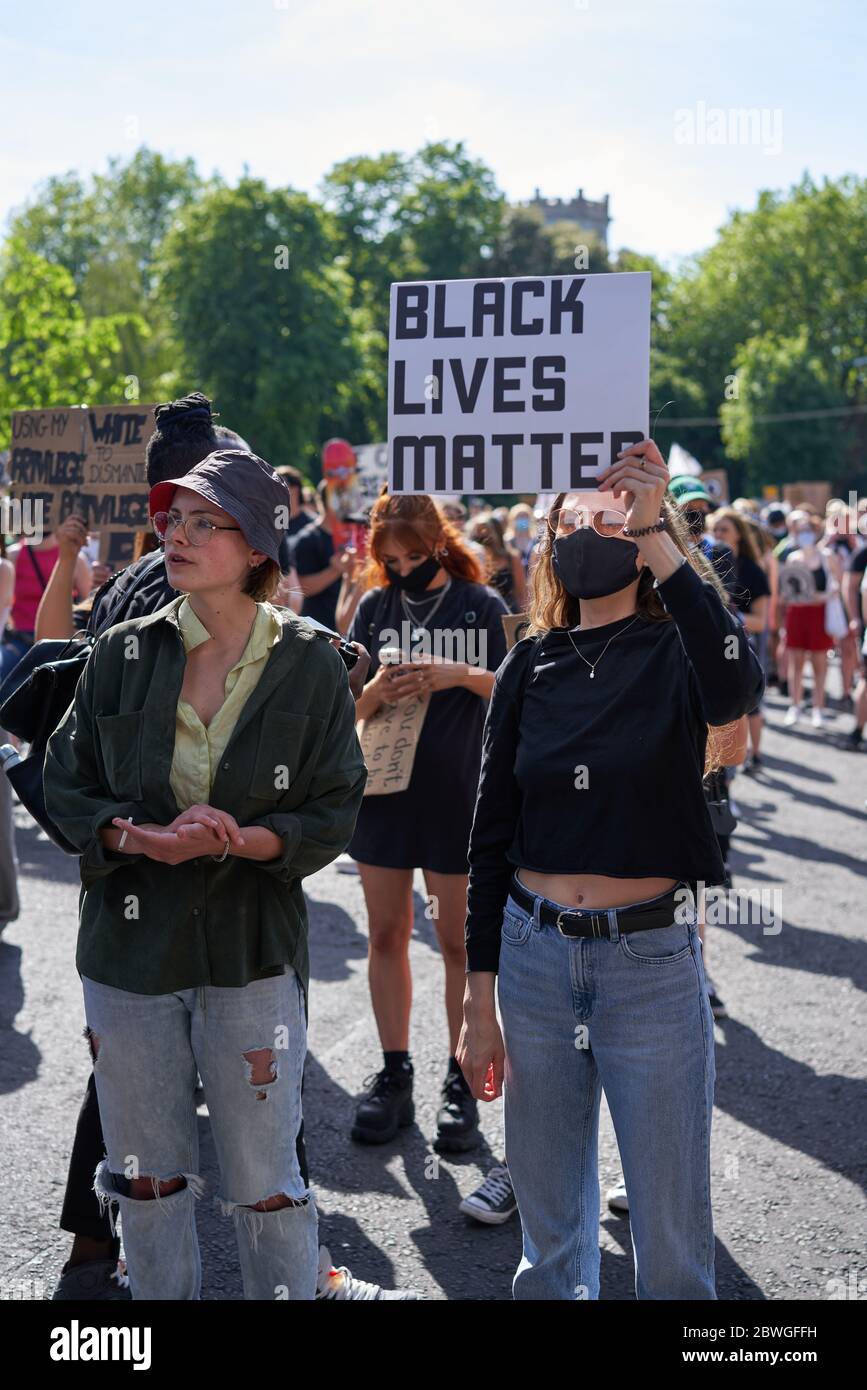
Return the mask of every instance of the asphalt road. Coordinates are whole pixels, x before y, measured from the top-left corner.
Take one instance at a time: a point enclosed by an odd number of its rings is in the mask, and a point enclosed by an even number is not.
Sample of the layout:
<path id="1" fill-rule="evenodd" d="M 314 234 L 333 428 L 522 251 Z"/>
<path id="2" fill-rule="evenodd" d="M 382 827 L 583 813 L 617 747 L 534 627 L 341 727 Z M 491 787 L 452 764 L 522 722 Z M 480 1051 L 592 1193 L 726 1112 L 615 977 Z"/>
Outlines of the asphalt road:
<path id="1" fill-rule="evenodd" d="M 845 751 L 840 739 L 851 717 L 835 715 L 824 732 L 782 728 L 782 702 L 771 696 L 763 775 L 736 778 L 735 796 L 742 813 L 732 858 L 735 890 L 780 891 L 780 931 L 747 921 L 708 929 L 707 964 L 731 1015 L 716 1026 L 717 1076 L 712 1162 L 718 1296 L 725 1300 L 867 1298 L 864 1258 L 864 1014 L 867 847 L 867 755 Z M 415 990 L 412 1047 L 416 1070 L 417 1125 L 383 1148 L 357 1147 L 348 1137 L 355 1100 L 380 1055 L 366 984 L 366 921 L 359 879 L 330 868 L 308 880 L 312 958 L 310 1048 L 304 1106 L 312 1179 L 318 1195 L 322 1233 L 336 1262 L 387 1286 L 411 1286 L 430 1299 L 507 1300 L 521 1245 L 517 1217 L 501 1228 L 480 1227 L 457 1212 L 458 1202 L 502 1154 L 502 1104 L 483 1107 L 484 1148 L 459 1159 L 437 1159 L 429 1145 L 447 1056 L 440 961 L 418 876 L 412 959 Z M 3 1149 L 1 1279 L 49 1298 L 70 1242 L 57 1224 L 74 1126 L 88 1071 L 80 986 L 74 966 L 78 865 L 51 846 L 20 809 L 16 813 L 23 913 L 0 939 L 0 1131 Z M 634 1298 L 633 1264 L 628 1222 L 606 1210 L 604 1190 L 620 1175 L 615 1138 L 604 1100 L 600 1141 L 602 1299 Z M 206 1299 L 240 1299 L 241 1289 L 231 1225 L 207 1197 L 198 1206 Z M 204 1174 L 213 1195 L 218 1180 L 207 1116 L 199 1111 Z"/>

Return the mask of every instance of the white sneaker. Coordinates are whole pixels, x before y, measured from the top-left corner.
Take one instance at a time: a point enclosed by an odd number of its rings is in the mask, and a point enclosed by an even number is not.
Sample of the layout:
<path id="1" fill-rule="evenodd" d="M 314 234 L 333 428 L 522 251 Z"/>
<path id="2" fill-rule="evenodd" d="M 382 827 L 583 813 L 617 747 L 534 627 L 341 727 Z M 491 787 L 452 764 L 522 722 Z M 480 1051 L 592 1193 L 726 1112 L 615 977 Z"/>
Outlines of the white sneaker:
<path id="1" fill-rule="evenodd" d="M 347 1267 L 334 1267 L 327 1247 L 320 1246 L 319 1270 L 316 1294 L 316 1301 L 407 1301 L 418 1300 L 418 1293 L 412 1290 L 387 1290 L 378 1285 L 353 1276 Z"/>
<path id="2" fill-rule="evenodd" d="M 814 707 L 811 712 L 811 723 L 814 728 L 823 728 L 823 713 L 821 709 Z"/>
<path id="3" fill-rule="evenodd" d="M 788 709 L 784 717 L 784 725 L 788 726 L 792 726 L 798 723 L 802 716 L 803 712 L 801 706 L 793 704 Z"/>
<path id="4" fill-rule="evenodd" d="M 618 1214 L 628 1214 L 629 1210 L 629 1205 L 625 1182 L 622 1180 L 609 1189 L 606 1195 L 606 1201 L 610 1210 Z"/>

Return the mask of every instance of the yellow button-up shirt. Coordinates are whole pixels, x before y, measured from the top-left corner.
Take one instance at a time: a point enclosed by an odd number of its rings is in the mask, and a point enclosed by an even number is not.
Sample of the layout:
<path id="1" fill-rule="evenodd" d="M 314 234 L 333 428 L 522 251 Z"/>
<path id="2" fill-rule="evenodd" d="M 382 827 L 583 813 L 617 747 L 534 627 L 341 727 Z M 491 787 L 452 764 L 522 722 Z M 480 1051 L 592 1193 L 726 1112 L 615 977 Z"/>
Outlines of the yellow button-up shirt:
<path id="1" fill-rule="evenodd" d="M 240 658 L 225 678 L 225 700 L 208 725 L 204 725 L 191 704 L 180 698 L 177 705 L 175 742 L 170 775 L 170 785 L 181 812 L 196 804 L 208 804 L 217 766 L 243 707 L 259 680 L 273 645 L 281 640 L 283 629 L 278 611 L 268 602 L 260 602 L 248 642 Z M 178 609 L 178 622 L 186 654 L 211 637 L 184 595 Z"/>

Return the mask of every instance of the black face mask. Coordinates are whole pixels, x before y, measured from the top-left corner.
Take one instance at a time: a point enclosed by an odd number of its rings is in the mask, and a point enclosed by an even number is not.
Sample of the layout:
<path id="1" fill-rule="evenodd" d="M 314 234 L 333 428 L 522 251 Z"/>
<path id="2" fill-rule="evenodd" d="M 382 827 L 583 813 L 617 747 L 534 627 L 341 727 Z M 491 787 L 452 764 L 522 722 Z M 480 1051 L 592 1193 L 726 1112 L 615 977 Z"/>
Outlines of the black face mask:
<path id="1" fill-rule="evenodd" d="M 639 573 L 636 563 L 639 548 L 628 540 L 601 537 L 591 526 L 579 529 L 571 535 L 554 539 L 552 567 L 568 593 L 580 599 L 589 599 L 603 597 L 620 591 L 636 579 Z"/>
<path id="2" fill-rule="evenodd" d="M 705 526 L 705 518 L 703 513 L 699 510 L 685 509 L 682 515 L 692 536 L 699 538 L 704 534 Z"/>
<path id="3" fill-rule="evenodd" d="M 426 589 L 441 567 L 439 559 L 435 555 L 431 555 L 408 573 L 402 576 L 390 565 L 385 566 L 390 582 L 396 587 L 411 593 L 419 592 Z"/>

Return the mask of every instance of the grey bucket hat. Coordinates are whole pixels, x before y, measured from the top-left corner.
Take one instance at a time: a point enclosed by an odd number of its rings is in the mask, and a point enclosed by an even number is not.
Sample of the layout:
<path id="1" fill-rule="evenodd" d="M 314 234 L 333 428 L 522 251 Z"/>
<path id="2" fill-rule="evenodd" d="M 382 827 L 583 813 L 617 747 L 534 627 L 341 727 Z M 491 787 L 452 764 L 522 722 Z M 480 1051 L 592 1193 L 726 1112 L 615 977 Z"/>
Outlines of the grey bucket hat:
<path id="1" fill-rule="evenodd" d="M 269 464 L 251 452 L 239 449 L 220 449 L 210 454 L 183 476 L 155 484 L 149 492 L 149 514 L 152 519 L 157 512 L 169 510 L 176 487 L 185 487 L 224 510 L 239 524 L 248 543 L 280 564 L 282 559 L 281 544 L 285 539 L 290 506 L 290 494 L 284 482 Z"/>

